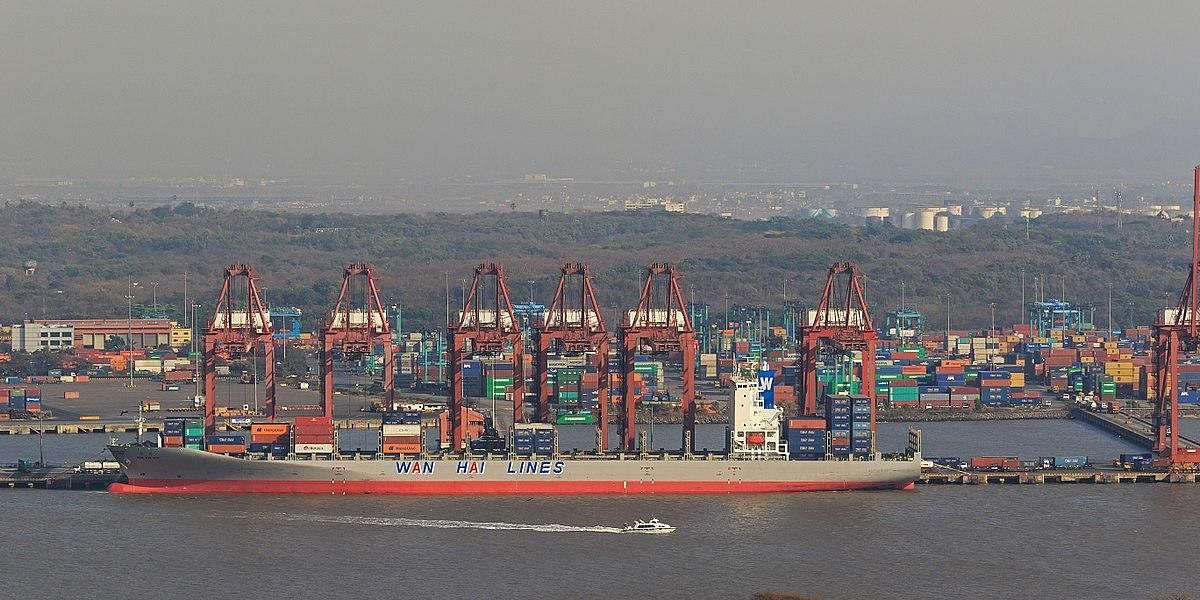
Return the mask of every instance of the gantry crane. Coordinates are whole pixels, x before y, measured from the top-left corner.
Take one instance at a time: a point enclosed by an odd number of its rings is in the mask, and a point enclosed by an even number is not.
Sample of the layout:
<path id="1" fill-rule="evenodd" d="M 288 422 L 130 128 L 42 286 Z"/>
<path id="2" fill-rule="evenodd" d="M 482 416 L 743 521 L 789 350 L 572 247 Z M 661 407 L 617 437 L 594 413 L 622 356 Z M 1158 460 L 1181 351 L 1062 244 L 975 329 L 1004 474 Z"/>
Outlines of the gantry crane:
<path id="1" fill-rule="evenodd" d="M 1200 267 L 1200 165 L 1194 168 L 1192 255 L 1188 278 L 1174 309 L 1167 308 L 1156 318 L 1153 349 L 1156 401 L 1153 419 L 1156 440 L 1154 450 L 1162 464 L 1173 469 L 1193 469 L 1200 460 L 1200 453 L 1194 448 L 1184 448 L 1180 442 L 1178 407 L 1179 383 L 1179 360 L 1182 354 L 1195 351 L 1200 345 L 1200 296 L 1197 292 Z"/>
<path id="2" fill-rule="evenodd" d="M 524 354 L 522 334 L 505 282 L 508 276 L 501 265 L 494 263 L 484 263 L 475 267 L 472 282 L 465 299 L 463 309 L 454 323 L 450 323 L 447 337 L 451 375 L 448 408 L 452 448 L 456 453 L 465 449 L 465 424 L 461 421 L 464 405 L 463 362 L 472 355 L 500 355 L 511 347 L 513 371 L 512 399 L 514 423 L 523 422 L 524 372 Z"/>
<path id="3" fill-rule="evenodd" d="M 682 447 L 685 454 L 694 451 L 695 416 L 695 356 L 697 348 L 696 335 L 692 327 L 686 304 L 678 282 L 682 274 L 670 263 L 653 263 L 647 268 L 645 281 L 637 307 L 627 313 L 625 322 L 621 326 L 621 344 L 623 367 L 621 382 L 623 415 L 621 426 L 623 451 L 635 451 L 635 445 L 637 400 L 631 382 L 635 372 L 635 355 L 640 354 L 664 354 L 678 353 L 682 354 L 682 374 L 681 407 L 683 415 Z"/>
<path id="4" fill-rule="evenodd" d="M 341 290 L 336 303 L 320 330 L 320 371 L 323 416 L 333 417 L 333 353 L 335 348 L 339 349 L 343 357 L 353 360 L 372 353 L 376 345 L 383 346 L 383 383 L 387 405 L 391 408 L 394 398 L 394 365 L 392 329 L 385 308 L 380 300 L 375 269 L 367 264 L 351 264 L 344 268 Z"/>
<path id="5" fill-rule="evenodd" d="M 275 369 L 273 332 L 268 310 L 262 300 L 256 283 L 259 277 L 249 264 L 235 264 L 225 268 L 222 287 L 212 317 L 205 327 L 203 349 L 203 372 L 205 407 L 204 418 L 206 435 L 215 433 L 216 371 L 215 362 L 217 355 L 229 359 L 237 359 L 245 355 L 253 356 L 261 349 L 265 363 L 265 409 L 267 419 L 273 421 L 275 417 Z M 239 298 L 241 290 L 237 282 L 243 278 L 246 282 L 244 298 Z"/>
<path id="6" fill-rule="evenodd" d="M 860 392 L 871 397 L 870 428 L 875 431 L 875 360 L 877 337 L 862 287 L 863 272 L 853 263 L 840 261 L 829 268 L 822 296 L 815 310 L 809 312 L 800 333 L 800 378 L 802 414 L 811 415 L 817 412 L 818 390 L 816 374 L 816 364 L 819 356 L 844 356 L 857 352 L 861 353 L 861 366 L 859 376 Z M 838 285 L 839 279 L 846 279 L 844 285 Z"/>
<path id="7" fill-rule="evenodd" d="M 608 447 L 609 372 L 608 367 L 609 336 L 592 285 L 589 267 L 583 263 L 569 263 L 560 268 L 560 278 L 554 298 L 535 329 L 535 377 L 537 382 L 537 422 L 548 422 L 550 393 L 548 360 L 552 353 L 561 356 L 588 356 L 597 369 L 599 384 L 597 392 L 598 411 L 597 422 L 598 449 L 603 453 Z"/>

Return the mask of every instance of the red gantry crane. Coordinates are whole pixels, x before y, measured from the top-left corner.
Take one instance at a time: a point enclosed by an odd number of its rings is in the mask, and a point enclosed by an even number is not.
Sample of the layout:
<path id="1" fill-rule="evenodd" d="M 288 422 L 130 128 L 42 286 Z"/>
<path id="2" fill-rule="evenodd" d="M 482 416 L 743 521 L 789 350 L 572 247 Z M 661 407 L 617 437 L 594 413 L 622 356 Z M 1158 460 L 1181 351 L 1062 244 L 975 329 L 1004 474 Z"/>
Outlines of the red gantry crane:
<path id="1" fill-rule="evenodd" d="M 509 346 L 512 351 L 513 376 L 512 395 L 514 423 L 523 422 L 524 372 L 524 353 L 522 335 L 505 282 L 508 276 L 501 265 L 494 263 L 484 263 L 475 267 L 472 282 L 465 299 L 463 309 L 455 323 L 449 324 L 448 339 L 451 379 L 448 407 L 452 450 L 457 453 L 465 449 L 466 424 L 463 420 L 464 397 L 463 362 L 472 355 L 502 355 Z"/>
<path id="2" fill-rule="evenodd" d="M 1175 308 L 1164 310 L 1155 323 L 1154 358 L 1156 405 L 1153 415 L 1153 423 L 1156 440 L 1154 450 L 1162 464 L 1174 470 L 1184 469 L 1193 470 L 1200 461 L 1200 449 L 1182 446 L 1179 428 L 1179 358 L 1186 353 L 1195 351 L 1200 345 L 1199 296 L 1197 292 L 1200 267 L 1200 165 L 1194 168 L 1192 255 L 1188 278 Z"/>
<path id="3" fill-rule="evenodd" d="M 819 303 L 814 311 L 810 311 L 801 329 L 800 360 L 801 411 L 804 415 L 817 414 L 818 389 L 815 367 L 820 355 L 848 355 L 854 352 L 861 352 L 860 392 L 871 397 L 870 427 L 874 432 L 876 415 L 875 396 L 875 360 L 877 337 L 862 287 L 863 272 L 852 262 L 839 262 L 829 268 L 826 283 Z M 844 285 L 838 285 L 839 279 L 846 279 Z"/>
<path id="4" fill-rule="evenodd" d="M 645 281 L 637 307 L 627 313 L 625 322 L 621 326 L 623 373 L 621 380 L 623 415 L 621 423 L 623 451 L 635 451 L 637 401 L 631 381 L 635 372 L 635 355 L 640 354 L 659 354 L 682 353 L 682 376 L 681 407 L 683 415 L 682 447 L 685 454 L 694 451 L 695 416 L 695 354 L 697 350 L 697 340 L 678 281 L 682 276 L 671 263 L 653 263 L 647 268 Z"/>
<path id="5" fill-rule="evenodd" d="M 262 300 L 256 283 L 259 278 L 252 267 L 246 264 L 234 264 L 225 269 L 223 283 L 213 315 L 205 328 L 203 350 L 203 369 L 205 408 L 204 417 L 206 435 L 215 434 L 216 374 L 215 361 L 218 356 L 228 359 L 238 359 L 244 356 L 254 356 L 260 348 L 264 357 L 265 397 L 266 419 L 273 421 L 275 417 L 275 368 L 273 332 L 268 310 Z M 245 279 L 244 297 L 239 281 Z"/>
<path id="6" fill-rule="evenodd" d="M 549 403 L 551 392 L 548 363 L 550 355 L 567 356 L 588 356 L 597 369 L 599 384 L 597 392 L 598 412 L 596 424 L 599 451 L 607 452 L 608 444 L 609 373 L 608 364 L 609 336 L 592 285 L 589 267 L 583 263 L 568 263 L 560 269 L 560 278 L 554 298 L 535 331 L 536 354 L 535 359 L 535 376 L 538 383 L 536 422 L 549 422 Z"/>
<path id="7" fill-rule="evenodd" d="M 333 350 L 339 348 L 344 358 L 354 360 L 371 354 L 377 345 L 383 346 L 383 385 L 389 411 L 394 399 L 394 363 L 392 329 L 389 322 L 386 309 L 381 302 L 377 284 L 378 277 L 374 268 L 367 264 L 351 264 L 344 268 L 341 290 L 335 306 L 320 330 L 321 386 L 323 417 L 333 417 Z"/>

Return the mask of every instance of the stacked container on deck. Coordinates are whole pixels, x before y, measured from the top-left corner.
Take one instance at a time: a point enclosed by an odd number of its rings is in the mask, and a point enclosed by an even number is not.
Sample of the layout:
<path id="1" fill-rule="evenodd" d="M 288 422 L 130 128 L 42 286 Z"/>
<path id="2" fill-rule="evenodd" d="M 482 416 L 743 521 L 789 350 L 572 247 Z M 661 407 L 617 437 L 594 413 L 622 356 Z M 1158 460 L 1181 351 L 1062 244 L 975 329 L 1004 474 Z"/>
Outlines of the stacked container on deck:
<path id="1" fill-rule="evenodd" d="M 336 444 L 332 417 L 296 417 L 294 425 L 294 452 L 301 454 L 333 454 Z"/>
<path id="2" fill-rule="evenodd" d="M 821 459 L 826 454 L 828 447 L 827 442 L 828 432 L 825 419 L 807 417 L 805 418 L 791 418 L 786 420 L 786 439 L 788 443 L 789 456 L 793 459 L 810 460 Z"/>
<path id="3" fill-rule="evenodd" d="M 267 453 L 278 456 L 284 456 L 289 454 L 291 446 L 291 426 L 286 423 L 252 423 L 250 427 L 250 442 L 247 450 L 254 453 Z"/>
<path id="4" fill-rule="evenodd" d="M 419 454 L 423 447 L 422 417 L 419 411 L 384 412 L 380 429 L 380 449 L 384 455 Z"/>
<path id="5" fill-rule="evenodd" d="M 871 408 L 871 399 L 865 395 L 827 395 L 826 400 L 826 410 L 830 439 L 829 450 L 832 454 L 845 456 L 850 454 L 869 453 L 871 448 L 870 412 Z"/>
<path id="6" fill-rule="evenodd" d="M 181 417 L 164 418 L 161 440 L 164 447 L 183 447 L 186 430 L 186 419 Z"/>
<path id="7" fill-rule="evenodd" d="M 534 455 L 549 456 L 555 453 L 555 429 L 553 425 L 540 423 L 516 423 L 513 428 L 513 452 L 518 455 Z"/>
<path id="8" fill-rule="evenodd" d="M 248 451 L 248 447 L 245 434 L 220 434 L 218 435 L 211 435 L 206 437 L 206 449 L 210 452 L 222 454 L 244 454 Z"/>

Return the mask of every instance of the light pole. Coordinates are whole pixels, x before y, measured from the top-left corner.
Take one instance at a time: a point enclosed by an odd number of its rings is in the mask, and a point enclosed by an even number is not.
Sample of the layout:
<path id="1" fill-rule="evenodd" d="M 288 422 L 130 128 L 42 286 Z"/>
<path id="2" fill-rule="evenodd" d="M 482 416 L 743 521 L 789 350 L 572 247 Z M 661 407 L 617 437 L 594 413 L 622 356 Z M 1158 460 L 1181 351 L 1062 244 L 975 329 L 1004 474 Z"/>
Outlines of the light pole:
<path id="1" fill-rule="evenodd" d="M 135 388 L 134 377 L 134 362 L 132 350 L 132 302 L 133 298 L 132 291 L 132 285 L 129 285 L 129 292 L 126 296 L 128 308 L 127 333 L 128 342 L 126 346 L 126 354 L 128 358 L 127 366 L 129 373 L 129 380 L 125 387 L 131 389 Z"/>
<path id="2" fill-rule="evenodd" d="M 991 302 L 989 305 L 991 312 L 991 327 L 989 331 L 989 336 L 995 336 L 996 329 L 995 322 L 995 302 Z"/>
<path id="3" fill-rule="evenodd" d="M 945 293 L 946 305 L 946 325 L 945 336 L 947 353 L 949 354 L 952 350 L 950 340 L 950 293 Z"/>
<path id="4" fill-rule="evenodd" d="M 1027 309 L 1026 306 L 1026 291 L 1025 268 L 1020 268 L 1021 280 L 1021 300 L 1017 322 L 1024 322 L 1026 318 L 1025 314 Z"/>
<path id="5" fill-rule="evenodd" d="M 155 311 L 157 310 L 157 287 L 159 283 L 156 281 L 149 281 L 152 288 L 152 310 Z"/>
<path id="6" fill-rule="evenodd" d="M 1113 285 L 1111 282 L 1107 284 L 1108 290 L 1108 331 L 1106 337 L 1112 336 L 1113 327 L 1112 314 L 1112 293 Z"/>
<path id="7" fill-rule="evenodd" d="M 191 320 L 190 324 L 191 332 L 189 360 L 196 356 L 197 340 L 195 321 L 195 311 L 201 306 L 198 302 L 191 304 Z M 200 394 L 200 376 L 193 375 L 194 386 L 193 403 Z M 199 374 L 199 368 L 194 372 Z"/>

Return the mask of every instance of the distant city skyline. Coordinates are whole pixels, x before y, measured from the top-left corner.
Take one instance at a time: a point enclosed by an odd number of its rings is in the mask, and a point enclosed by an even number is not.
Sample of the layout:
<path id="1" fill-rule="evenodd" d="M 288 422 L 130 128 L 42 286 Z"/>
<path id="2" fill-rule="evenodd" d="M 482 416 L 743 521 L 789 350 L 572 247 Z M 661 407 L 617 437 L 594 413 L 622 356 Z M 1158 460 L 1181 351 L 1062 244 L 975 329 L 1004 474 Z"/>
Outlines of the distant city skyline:
<path id="1" fill-rule="evenodd" d="M 1115 180 L 1164 181 L 1186 173 L 1200 158 L 1193 59 L 1200 51 L 1198 4 L 1146 6 L 1115 2 L 763 4 L 677 3 L 320 5 L 163 2 L 151 4 L 17 4 L 0 8 L 0 111 L 8 125 L 0 141 L 0 179 L 259 176 L 312 185 L 392 185 L 402 181 L 491 180 L 537 173 L 580 178 L 785 181 L 881 181 L 987 185 Z"/>

